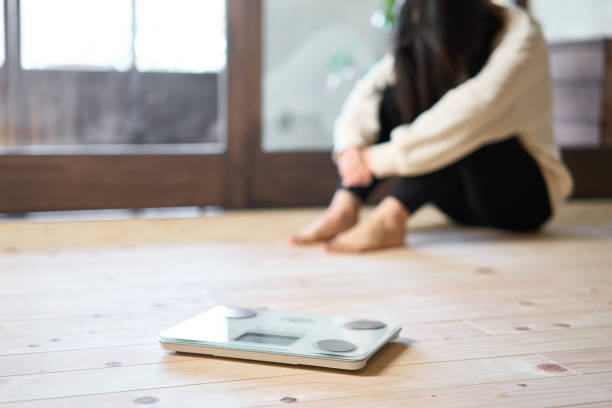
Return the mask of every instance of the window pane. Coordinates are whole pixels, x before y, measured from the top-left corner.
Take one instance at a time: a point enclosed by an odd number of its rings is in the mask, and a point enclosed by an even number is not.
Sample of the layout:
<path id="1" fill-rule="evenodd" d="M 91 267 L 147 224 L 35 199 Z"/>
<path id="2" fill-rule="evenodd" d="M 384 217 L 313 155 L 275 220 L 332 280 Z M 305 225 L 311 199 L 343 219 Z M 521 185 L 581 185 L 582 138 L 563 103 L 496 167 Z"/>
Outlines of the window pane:
<path id="1" fill-rule="evenodd" d="M 345 99 L 356 82 L 382 54 L 387 44 L 389 32 L 380 28 L 381 0 L 290 0 L 265 0 L 263 12 L 264 20 L 263 124 L 263 146 L 265 151 L 311 150 L 328 150 L 331 146 L 333 124 Z"/>
<path id="2" fill-rule="evenodd" d="M 143 73 L 133 69 L 134 11 L 137 7 L 141 15 L 141 38 L 150 39 L 157 29 L 171 37 L 175 49 L 185 44 L 188 52 L 175 53 L 161 35 L 152 38 L 158 42 L 162 58 L 154 54 L 152 67 L 176 70 L 206 70 L 219 69 L 225 65 L 225 38 L 206 34 L 210 30 L 224 34 L 225 21 L 224 2 L 220 0 L 168 1 L 143 0 L 140 5 L 134 0 L 21 0 L 22 64 L 27 69 L 13 72 L 0 108 L 0 154 L 135 154 L 206 153 L 223 151 L 225 147 L 225 110 L 219 108 L 218 102 L 226 99 L 219 94 L 224 88 L 219 86 L 220 76 L 216 73 L 191 74 Z M 213 39 L 221 43 L 222 58 L 211 59 L 208 50 Z M 191 30 L 180 28 L 181 24 L 196 27 Z M 197 20 L 190 15 L 198 13 L 204 16 Z M 181 41 L 173 31 L 180 31 Z M 198 28 L 203 23 L 205 30 Z"/>
<path id="3" fill-rule="evenodd" d="M 219 72 L 225 67 L 226 59 L 225 6 L 225 0 L 136 0 L 136 38 L 135 42 L 136 68 L 141 71 L 163 71 L 200 73 L 205 72 Z"/>
<path id="4" fill-rule="evenodd" d="M 131 46 L 132 36 L 132 11 L 131 0 L 21 0 L 21 62 L 24 69 L 43 69 L 110 70 L 125 71 L 131 68 L 132 56 Z"/>
<path id="5" fill-rule="evenodd" d="M 3 66 L 5 61 L 5 28 L 4 21 L 5 23 L 4 6 L 4 0 L 0 0 L 0 66 Z"/>

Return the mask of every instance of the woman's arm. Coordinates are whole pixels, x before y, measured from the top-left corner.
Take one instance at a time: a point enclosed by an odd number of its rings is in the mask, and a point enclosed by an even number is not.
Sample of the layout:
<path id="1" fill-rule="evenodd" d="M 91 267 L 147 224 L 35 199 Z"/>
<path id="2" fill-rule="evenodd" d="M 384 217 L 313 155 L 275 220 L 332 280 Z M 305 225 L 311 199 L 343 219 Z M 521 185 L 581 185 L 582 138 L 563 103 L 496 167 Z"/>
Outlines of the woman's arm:
<path id="1" fill-rule="evenodd" d="M 348 97 L 334 126 L 334 152 L 339 153 L 350 147 L 370 145 L 376 141 L 380 127 L 378 113 L 383 90 L 393 79 L 393 70 L 394 60 L 392 55 L 387 55 L 380 60 L 355 86 Z"/>
<path id="2" fill-rule="evenodd" d="M 368 162 L 374 175 L 381 177 L 393 175 L 418 175 L 436 170 L 454 162 L 487 143 L 502 140 L 518 132 L 521 122 L 540 117 L 547 119 L 551 109 L 547 91 L 550 85 L 546 46 L 538 26 L 525 12 L 510 9 L 508 23 L 501 41 L 491 55 L 485 66 L 476 76 L 446 93 L 435 105 L 415 119 L 411 124 L 397 127 L 391 132 L 391 141 L 369 147 L 367 152 Z"/>

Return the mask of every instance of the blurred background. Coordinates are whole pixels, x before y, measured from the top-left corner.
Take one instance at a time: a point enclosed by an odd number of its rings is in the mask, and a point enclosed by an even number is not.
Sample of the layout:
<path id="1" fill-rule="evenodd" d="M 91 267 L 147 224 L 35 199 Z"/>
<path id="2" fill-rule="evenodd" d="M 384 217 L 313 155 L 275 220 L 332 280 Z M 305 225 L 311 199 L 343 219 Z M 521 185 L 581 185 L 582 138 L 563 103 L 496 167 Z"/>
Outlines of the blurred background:
<path id="1" fill-rule="evenodd" d="M 0 121 L 0 213 L 16 215 L 37 211 L 116 208 L 183 207 L 220 206 L 230 208 L 324 205 L 335 186 L 335 171 L 329 155 L 333 122 L 353 85 L 386 51 L 391 31 L 391 0 L 0 0 Z M 528 8 L 541 23 L 549 44 L 555 89 L 555 125 L 557 138 L 576 181 L 575 197 L 611 197 L 612 185 L 607 179 L 612 161 L 612 24 L 612 0 L 532 0 L 507 3 Z"/>

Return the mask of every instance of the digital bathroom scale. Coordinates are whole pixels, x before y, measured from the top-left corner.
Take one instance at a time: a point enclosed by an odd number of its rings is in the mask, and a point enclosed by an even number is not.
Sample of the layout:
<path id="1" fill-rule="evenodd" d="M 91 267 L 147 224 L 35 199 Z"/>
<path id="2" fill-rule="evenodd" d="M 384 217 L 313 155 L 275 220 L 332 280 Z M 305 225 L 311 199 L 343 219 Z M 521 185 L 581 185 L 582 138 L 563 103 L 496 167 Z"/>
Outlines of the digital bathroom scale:
<path id="1" fill-rule="evenodd" d="M 160 333 L 159 340 L 163 348 L 174 351 L 288 364 L 316 366 L 350 370 L 356 370 L 364 367 L 371 356 L 387 343 L 397 337 L 401 329 L 398 325 L 387 322 L 339 316 L 333 316 L 261 309 L 249 309 L 225 306 L 217 306 L 209 310 Z"/>

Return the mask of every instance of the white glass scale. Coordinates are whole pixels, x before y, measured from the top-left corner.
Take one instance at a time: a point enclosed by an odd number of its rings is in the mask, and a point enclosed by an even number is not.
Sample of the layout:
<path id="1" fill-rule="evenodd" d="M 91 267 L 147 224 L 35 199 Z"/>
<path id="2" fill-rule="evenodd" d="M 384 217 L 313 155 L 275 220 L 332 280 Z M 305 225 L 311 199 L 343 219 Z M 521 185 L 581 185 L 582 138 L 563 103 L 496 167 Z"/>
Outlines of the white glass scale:
<path id="1" fill-rule="evenodd" d="M 401 329 L 398 325 L 377 321 L 338 316 L 333 316 L 261 309 L 248 309 L 224 306 L 218 306 L 162 332 L 159 338 L 162 347 L 169 350 L 225 357 L 352 370 L 363 368 L 371 356 L 388 342 L 396 338 Z"/>

